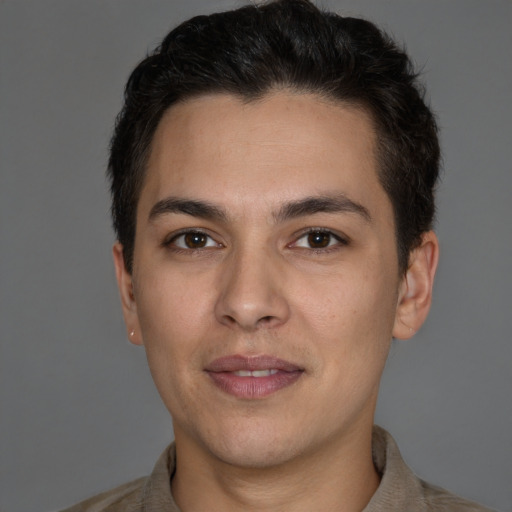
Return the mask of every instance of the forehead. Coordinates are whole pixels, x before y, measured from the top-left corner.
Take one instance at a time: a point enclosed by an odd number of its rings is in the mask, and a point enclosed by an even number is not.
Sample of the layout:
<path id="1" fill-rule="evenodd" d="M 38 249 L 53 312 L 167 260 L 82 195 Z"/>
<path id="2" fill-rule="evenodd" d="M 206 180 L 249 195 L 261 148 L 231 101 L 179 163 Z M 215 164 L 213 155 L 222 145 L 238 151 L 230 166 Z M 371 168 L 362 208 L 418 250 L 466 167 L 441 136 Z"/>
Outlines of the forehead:
<path id="1" fill-rule="evenodd" d="M 247 210 L 248 206 L 268 207 L 306 195 L 341 193 L 368 203 L 375 202 L 384 193 L 377 176 L 375 133 L 370 117 L 364 110 L 351 106 L 324 100 L 315 95 L 286 92 L 275 92 L 257 101 L 245 102 L 231 95 L 210 95 L 189 100 L 171 107 L 163 117 L 155 133 L 147 168 L 147 172 L 139 207 L 147 212 L 155 202 L 169 195 L 210 200 L 238 211 Z"/>

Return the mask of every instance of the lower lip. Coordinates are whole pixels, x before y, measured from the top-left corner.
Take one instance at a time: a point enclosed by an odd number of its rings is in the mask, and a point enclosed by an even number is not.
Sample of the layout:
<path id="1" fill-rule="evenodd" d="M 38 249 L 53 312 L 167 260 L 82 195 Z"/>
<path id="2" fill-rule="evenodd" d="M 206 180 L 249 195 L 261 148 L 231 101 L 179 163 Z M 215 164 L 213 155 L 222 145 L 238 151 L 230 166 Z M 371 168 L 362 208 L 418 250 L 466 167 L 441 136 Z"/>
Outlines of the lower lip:
<path id="1" fill-rule="evenodd" d="M 301 376 L 303 372 L 299 370 L 290 372 L 284 371 L 279 371 L 272 375 L 261 377 L 240 377 L 231 372 L 207 372 L 215 385 L 225 392 L 238 398 L 247 399 L 254 399 L 263 398 L 270 395 L 295 383 Z"/>

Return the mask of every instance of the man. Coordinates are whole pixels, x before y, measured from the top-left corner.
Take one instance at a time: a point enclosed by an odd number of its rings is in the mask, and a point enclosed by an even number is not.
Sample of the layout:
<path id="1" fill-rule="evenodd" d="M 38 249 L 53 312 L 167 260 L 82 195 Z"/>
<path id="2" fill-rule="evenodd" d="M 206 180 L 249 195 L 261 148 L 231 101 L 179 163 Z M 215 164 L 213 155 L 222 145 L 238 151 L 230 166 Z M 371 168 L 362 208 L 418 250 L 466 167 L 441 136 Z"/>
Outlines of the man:
<path id="1" fill-rule="evenodd" d="M 113 252 L 127 332 L 131 342 L 144 346 L 155 383 L 173 419 L 175 442 L 160 458 L 152 475 L 105 493 L 69 510 L 178 511 L 428 511 L 477 511 L 486 509 L 419 480 L 405 465 L 391 436 L 373 424 L 379 383 L 392 338 L 408 339 L 420 328 L 429 311 L 439 250 L 432 226 L 439 151 L 435 121 L 426 104 L 407 56 L 371 23 L 322 12 L 305 0 L 283 0 L 190 20 L 171 32 L 157 49 L 134 70 L 126 89 L 125 104 L 113 137 L 109 167 L 117 241 Z"/>

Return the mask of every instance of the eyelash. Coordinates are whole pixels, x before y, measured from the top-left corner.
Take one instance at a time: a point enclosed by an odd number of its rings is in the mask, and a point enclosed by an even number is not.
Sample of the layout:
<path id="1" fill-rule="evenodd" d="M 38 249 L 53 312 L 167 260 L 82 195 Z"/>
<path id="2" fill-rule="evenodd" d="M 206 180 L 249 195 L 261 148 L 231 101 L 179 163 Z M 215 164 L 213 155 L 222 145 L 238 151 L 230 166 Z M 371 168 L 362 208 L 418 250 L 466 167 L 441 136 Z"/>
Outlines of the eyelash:
<path id="1" fill-rule="evenodd" d="M 175 233 L 174 233 L 163 241 L 162 246 L 171 250 L 177 253 L 188 253 L 186 254 L 194 253 L 198 251 L 202 251 L 211 247 L 211 246 L 200 247 L 196 248 L 187 248 L 176 245 L 176 241 L 182 237 L 184 237 L 187 235 L 194 235 L 203 236 L 208 239 L 207 243 L 211 241 L 215 242 L 215 247 L 224 247 L 221 243 L 215 241 L 214 238 L 204 231 L 197 229 L 185 229 Z"/>
<path id="2" fill-rule="evenodd" d="M 331 237 L 327 246 L 318 248 L 311 247 L 307 248 L 302 248 L 311 251 L 317 254 L 323 254 L 332 252 L 341 249 L 339 247 L 348 246 L 350 242 L 348 238 L 339 235 L 328 229 L 322 228 L 313 227 L 308 229 L 300 234 L 289 246 L 292 247 L 298 247 L 298 242 L 308 236 L 312 234 L 316 234 L 325 235 Z M 337 242 L 331 245 L 333 238 Z"/>
<path id="3" fill-rule="evenodd" d="M 318 228 L 312 227 L 303 232 L 291 243 L 286 246 L 292 248 L 304 249 L 319 254 L 323 254 L 338 250 L 343 246 L 349 245 L 350 241 L 346 238 L 339 235 L 325 228 Z M 176 253 L 183 253 L 188 254 L 206 250 L 212 247 L 223 248 L 223 244 L 216 242 L 214 238 L 204 231 L 197 229 L 184 229 L 168 237 L 162 242 L 162 246 L 171 250 Z M 187 235 L 196 235 L 205 237 L 207 240 L 207 244 L 213 241 L 215 245 L 208 245 L 196 248 L 187 248 L 176 245 L 177 240 Z M 324 247 L 300 247 L 297 242 L 313 234 L 317 234 L 330 237 L 328 244 Z M 332 244 L 333 239 L 337 242 Z"/>

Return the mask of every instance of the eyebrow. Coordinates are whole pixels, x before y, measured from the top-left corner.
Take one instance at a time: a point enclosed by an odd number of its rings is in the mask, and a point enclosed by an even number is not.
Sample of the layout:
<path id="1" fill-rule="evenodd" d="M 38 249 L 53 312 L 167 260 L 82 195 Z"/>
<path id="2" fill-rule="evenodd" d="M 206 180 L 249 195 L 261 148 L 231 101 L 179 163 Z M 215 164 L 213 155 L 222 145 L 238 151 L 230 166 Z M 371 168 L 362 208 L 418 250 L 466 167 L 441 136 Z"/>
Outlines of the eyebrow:
<path id="1" fill-rule="evenodd" d="M 172 213 L 185 214 L 210 220 L 225 221 L 227 217 L 224 211 L 218 207 L 205 201 L 186 199 L 174 197 L 169 197 L 155 203 L 149 214 L 149 219 L 150 221 L 162 215 Z"/>
<path id="2" fill-rule="evenodd" d="M 274 216 L 276 222 L 281 222 L 298 217 L 310 215 L 318 213 L 354 213 L 360 216 L 367 222 L 371 222 L 371 216 L 368 209 L 362 205 L 350 199 L 342 194 L 332 196 L 328 195 L 322 196 L 316 196 L 308 197 L 295 201 L 290 202 L 282 206 L 278 212 Z"/>
<path id="3" fill-rule="evenodd" d="M 278 211 L 273 214 L 274 222 L 279 223 L 291 219 L 319 213 L 354 213 L 360 216 L 367 222 L 371 222 L 371 216 L 367 208 L 342 194 L 333 196 L 329 195 L 313 196 L 285 203 Z M 226 221 L 229 217 L 223 209 L 206 201 L 179 198 L 170 196 L 157 202 L 152 208 L 149 214 L 150 221 L 162 215 L 171 213 L 184 214 L 209 220 Z"/>

